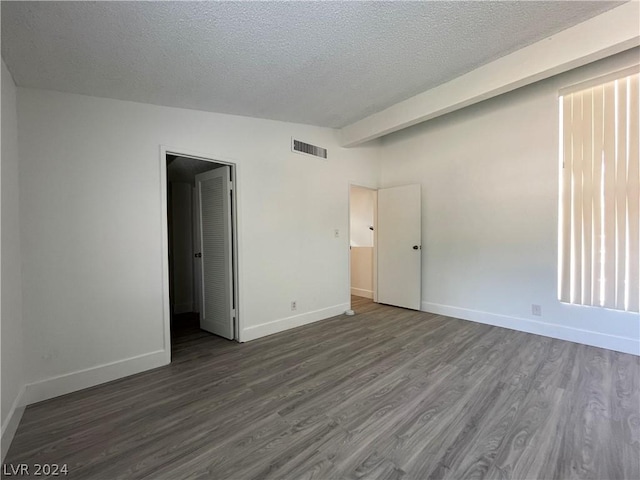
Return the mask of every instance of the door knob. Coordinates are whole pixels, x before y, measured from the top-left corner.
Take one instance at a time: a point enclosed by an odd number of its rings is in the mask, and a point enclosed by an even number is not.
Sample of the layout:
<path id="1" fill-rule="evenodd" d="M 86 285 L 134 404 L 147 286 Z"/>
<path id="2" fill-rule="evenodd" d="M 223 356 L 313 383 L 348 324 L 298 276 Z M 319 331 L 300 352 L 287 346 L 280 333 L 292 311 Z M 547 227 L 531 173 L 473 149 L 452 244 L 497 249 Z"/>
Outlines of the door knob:
<path id="1" fill-rule="evenodd" d="M 414 245 L 412 248 L 415 250 L 417 250 L 421 248 L 417 245 Z"/>
<path id="2" fill-rule="evenodd" d="M 195 253 L 194 256 L 196 258 L 200 258 L 202 257 L 202 253 L 198 252 L 200 253 Z"/>

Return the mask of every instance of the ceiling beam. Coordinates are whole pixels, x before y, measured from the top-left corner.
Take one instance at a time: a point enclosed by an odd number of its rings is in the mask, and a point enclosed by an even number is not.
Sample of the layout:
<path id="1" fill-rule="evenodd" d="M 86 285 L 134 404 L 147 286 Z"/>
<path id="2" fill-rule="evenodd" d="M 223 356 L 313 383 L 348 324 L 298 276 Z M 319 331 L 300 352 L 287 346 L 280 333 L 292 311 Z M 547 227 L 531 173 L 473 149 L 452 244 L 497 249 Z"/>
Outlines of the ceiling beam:
<path id="1" fill-rule="evenodd" d="M 342 147 L 351 147 L 451 112 L 524 86 L 640 45 L 640 1 L 634 0 L 622 5 L 510 54 L 436 87 L 387 108 L 344 127 L 340 131 Z"/>

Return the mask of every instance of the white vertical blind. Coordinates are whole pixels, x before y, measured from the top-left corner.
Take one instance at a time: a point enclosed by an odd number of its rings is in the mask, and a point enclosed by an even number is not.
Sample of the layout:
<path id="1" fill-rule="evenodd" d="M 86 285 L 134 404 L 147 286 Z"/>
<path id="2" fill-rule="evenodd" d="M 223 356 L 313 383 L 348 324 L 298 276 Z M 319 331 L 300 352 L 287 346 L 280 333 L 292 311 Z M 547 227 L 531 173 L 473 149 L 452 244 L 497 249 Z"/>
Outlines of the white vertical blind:
<path id="1" fill-rule="evenodd" d="M 640 244 L 639 225 L 640 221 L 639 110 L 639 74 L 636 73 L 560 96 L 562 170 L 560 215 L 559 298 L 564 302 L 638 312 L 640 300 Z"/>

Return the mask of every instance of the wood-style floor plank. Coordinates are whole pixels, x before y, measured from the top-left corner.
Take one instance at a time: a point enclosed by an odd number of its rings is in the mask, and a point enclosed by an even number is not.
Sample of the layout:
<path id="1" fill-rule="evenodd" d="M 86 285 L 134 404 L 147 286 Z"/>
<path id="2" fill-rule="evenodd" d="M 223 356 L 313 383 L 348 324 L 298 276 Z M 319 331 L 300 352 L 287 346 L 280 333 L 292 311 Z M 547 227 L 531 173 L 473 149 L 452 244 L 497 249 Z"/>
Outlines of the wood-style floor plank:
<path id="1" fill-rule="evenodd" d="M 171 365 L 27 407 L 5 462 L 9 464 L 68 464 L 70 479 L 323 479 L 448 479 L 471 478 L 512 479 L 640 479 L 640 359 L 630 355 L 446 317 L 376 304 L 360 297 L 352 297 L 355 317 L 341 316 L 240 345 L 200 331 L 192 318 L 176 319 Z"/>

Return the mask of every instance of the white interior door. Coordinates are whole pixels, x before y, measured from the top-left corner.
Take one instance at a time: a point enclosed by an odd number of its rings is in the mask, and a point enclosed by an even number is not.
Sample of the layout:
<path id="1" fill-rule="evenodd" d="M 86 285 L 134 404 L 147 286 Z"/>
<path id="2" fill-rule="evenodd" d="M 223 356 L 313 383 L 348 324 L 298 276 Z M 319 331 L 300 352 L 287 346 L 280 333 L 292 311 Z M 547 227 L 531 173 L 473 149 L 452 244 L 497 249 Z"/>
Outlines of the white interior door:
<path id="1" fill-rule="evenodd" d="M 195 254 L 195 258 L 193 258 L 193 283 L 194 287 L 193 292 L 194 296 L 193 303 L 194 304 L 193 311 L 199 313 L 200 313 L 202 300 L 202 289 L 201 285 L 202 281 L 201 243 L 200 214 L 198 190 L 197 186 L 193 186 L 193 205 L 192 210 L 193 214 L 192 223 L 193 232 L 192 236 L 193 240 L 193 251 Z"/>
<path id="2" fill-rule="evenodd" d="M 421 304 L 421 206 L 420 185 L 408 185 L 378 190 L 378 224 L 377 246 L 378 254 L 378 302 L 411 309 L 420 310 Z"/>
<path id="3" fill-rule="evenodd" d="M 234 321 L 233 300 L 231 208 L 230 194 L 231 192 L 230 169 L 227 165 L 195 176 L 198 199 L 201 255 L 201 281 L 200 328 L 228 339 L 234 339 Z"/>

